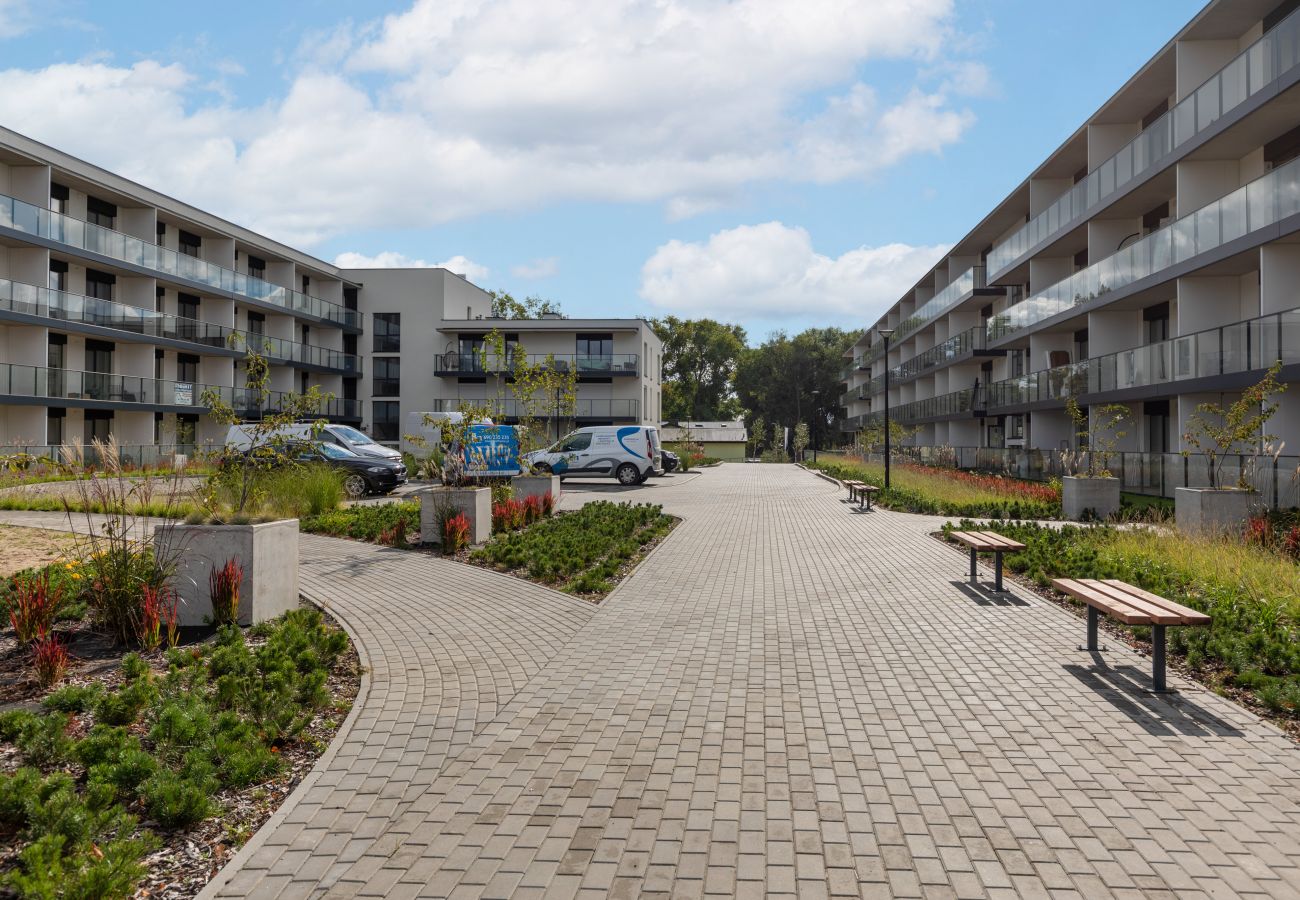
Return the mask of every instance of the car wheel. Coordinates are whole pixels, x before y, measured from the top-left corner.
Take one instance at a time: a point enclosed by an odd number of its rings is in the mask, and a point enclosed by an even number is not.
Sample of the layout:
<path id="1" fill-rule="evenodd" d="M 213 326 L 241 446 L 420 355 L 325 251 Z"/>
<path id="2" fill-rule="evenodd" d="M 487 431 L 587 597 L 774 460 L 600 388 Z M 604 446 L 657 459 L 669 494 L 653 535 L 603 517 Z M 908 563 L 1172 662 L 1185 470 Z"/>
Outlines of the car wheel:
<path id="1" fill-rule="evenodd" d="M 359 499 L 365 496 L 368 489 L 368 485 L 364 477 L 359 474 L 354 473 L 346 476 L 343 482 L 343 488 L 346 495 L 351 499 Z"/>
<path id="2" fill-rule="evenodd" d="M 551 468 L 549 464 L 541 463 L 534 467 L 537 474 L 544 475 L 550 475 L 552 472 Z"/>
<path id="3" fill-rule="evenodd" d="M 641 483 L 642 476 L 637 467 L 629 463 L 624 463 L 617 468 L 615 476 L 621 485 L 628 486 L 632 486 Z"/>

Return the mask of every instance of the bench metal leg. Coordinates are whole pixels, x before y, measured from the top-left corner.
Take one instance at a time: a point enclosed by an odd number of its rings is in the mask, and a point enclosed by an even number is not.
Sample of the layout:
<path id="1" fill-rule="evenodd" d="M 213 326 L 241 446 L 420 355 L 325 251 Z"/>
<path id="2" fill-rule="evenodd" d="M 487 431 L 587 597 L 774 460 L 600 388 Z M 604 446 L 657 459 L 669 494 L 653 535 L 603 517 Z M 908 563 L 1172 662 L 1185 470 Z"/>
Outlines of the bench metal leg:
<path id="1" fill-rule="evenodd" d="M 1003 583 L 1003 560 L 1001 551 L 995 551 L 995 579 L 994 592 L 1004 592 Z"/>
<path id="2" fill-rule="evenodd" d="M 1087 642 L 1086 646 L 1081 646 L 1076 649 L 1091 652 L 1104 652 L 1107 648 L 1098 645 L 1098 633 L 1099 629 L 1100 613 L 1096 608 L 1089 606 L 1087 609 Z"/>
<path id="3" fill-rule="evenodd" d="M 867 499 L 867 494 L 865 491 L 861 491 L 858 498 L 859 502 L 859 508 L 860 510 L 864 508 L 864 504 Z"/>
<path id="4" fill-rule="evenodd" d="M 973 546 L 970 550 L 970 569 L 969 578 L 972 585 L 978 585 L 977 564 L 977 552 Z"/>
<path id="5" fill-rule="evenodd" d="M 1156 692 L 1166 692 L 1166 625 L 1152 625 L 1153 652 L 1152 657 L 1153 675 L 1153 687 Z"/>
<path id="6" fill-rule="evenodd" d="M 866 500 L 866 510 L 871 512 L 872 508 L 872 502 L 873 498 L 871 492 L 864 492 Z"/>

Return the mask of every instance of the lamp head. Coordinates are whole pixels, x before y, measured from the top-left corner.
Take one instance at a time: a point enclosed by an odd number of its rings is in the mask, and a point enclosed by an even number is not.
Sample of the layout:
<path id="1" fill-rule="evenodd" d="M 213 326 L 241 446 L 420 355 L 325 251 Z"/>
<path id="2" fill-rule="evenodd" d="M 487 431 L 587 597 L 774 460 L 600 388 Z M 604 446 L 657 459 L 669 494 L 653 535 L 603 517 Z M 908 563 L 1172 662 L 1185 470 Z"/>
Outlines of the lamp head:
<path id="1" fill-rule="evenodd" d="M 895 329 L 891 328 L 878 328 L 877 332 L 881 338 L 888 340 L 895 333 Z"/>

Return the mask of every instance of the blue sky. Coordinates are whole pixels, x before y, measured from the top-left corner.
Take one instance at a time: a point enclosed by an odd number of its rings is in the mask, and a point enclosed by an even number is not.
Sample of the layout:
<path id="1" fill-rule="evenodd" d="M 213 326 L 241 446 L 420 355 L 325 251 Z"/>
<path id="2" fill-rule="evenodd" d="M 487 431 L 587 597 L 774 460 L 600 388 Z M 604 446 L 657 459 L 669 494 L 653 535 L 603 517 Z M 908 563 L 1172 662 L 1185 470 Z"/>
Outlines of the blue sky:
<path id="1" fill-rule="evenodd" d="M 484 286 L 554 298 L 572 315 L 710 315 L 744 324 L 755 342 L 776 328 L 863 324 L 873 318 L 1070 133 L 1201 7 L 1199 0 L 1094 0 L 1086 5 L 1007 0 L 766 0 L 579 3 L 575 0 L 405 0 L 398 2 L 225 3 L 220 7 L 169 3 L 0 0 L 0 123 L 333 261 L 449 263 Z"/>

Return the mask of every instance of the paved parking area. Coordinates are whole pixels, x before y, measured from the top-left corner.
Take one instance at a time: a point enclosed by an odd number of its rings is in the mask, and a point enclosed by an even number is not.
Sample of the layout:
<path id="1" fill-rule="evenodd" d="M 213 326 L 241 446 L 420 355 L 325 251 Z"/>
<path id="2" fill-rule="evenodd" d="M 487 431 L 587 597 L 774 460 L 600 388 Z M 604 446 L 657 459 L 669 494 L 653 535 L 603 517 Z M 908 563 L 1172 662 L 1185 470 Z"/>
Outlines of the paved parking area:
<path id="1" fill-rule="evenodd" d="M 508 583 L 475 600 L 439 560 L 321 539 L 304 542 L 303 584 L 353 629 L 374 671 L 355 719 L 308 789 L 222 874 L 222 894 L 244 896 L 529 897 L 608 896 L 1153 897 L 1300 896 L 1300 753 L 1284 735 L 1227 701 L 1171 677 L 1175 696 L 1148 693 L 1148 660 L 1120 647 L 1099 658 L 1077 651 L 1083 622 L 1054 605 L 1019 591 L 997 599 L 964 585 L 965 557 L 926 536 L 942 520 L 852 508 L 836 486 L 791 466 L 735 464 L 617 498 L 661 502 L 685 521 L 599 609 L 585 609 L 540 588 Z M 570 482 L 566 506 L 610 493 Z"/>

